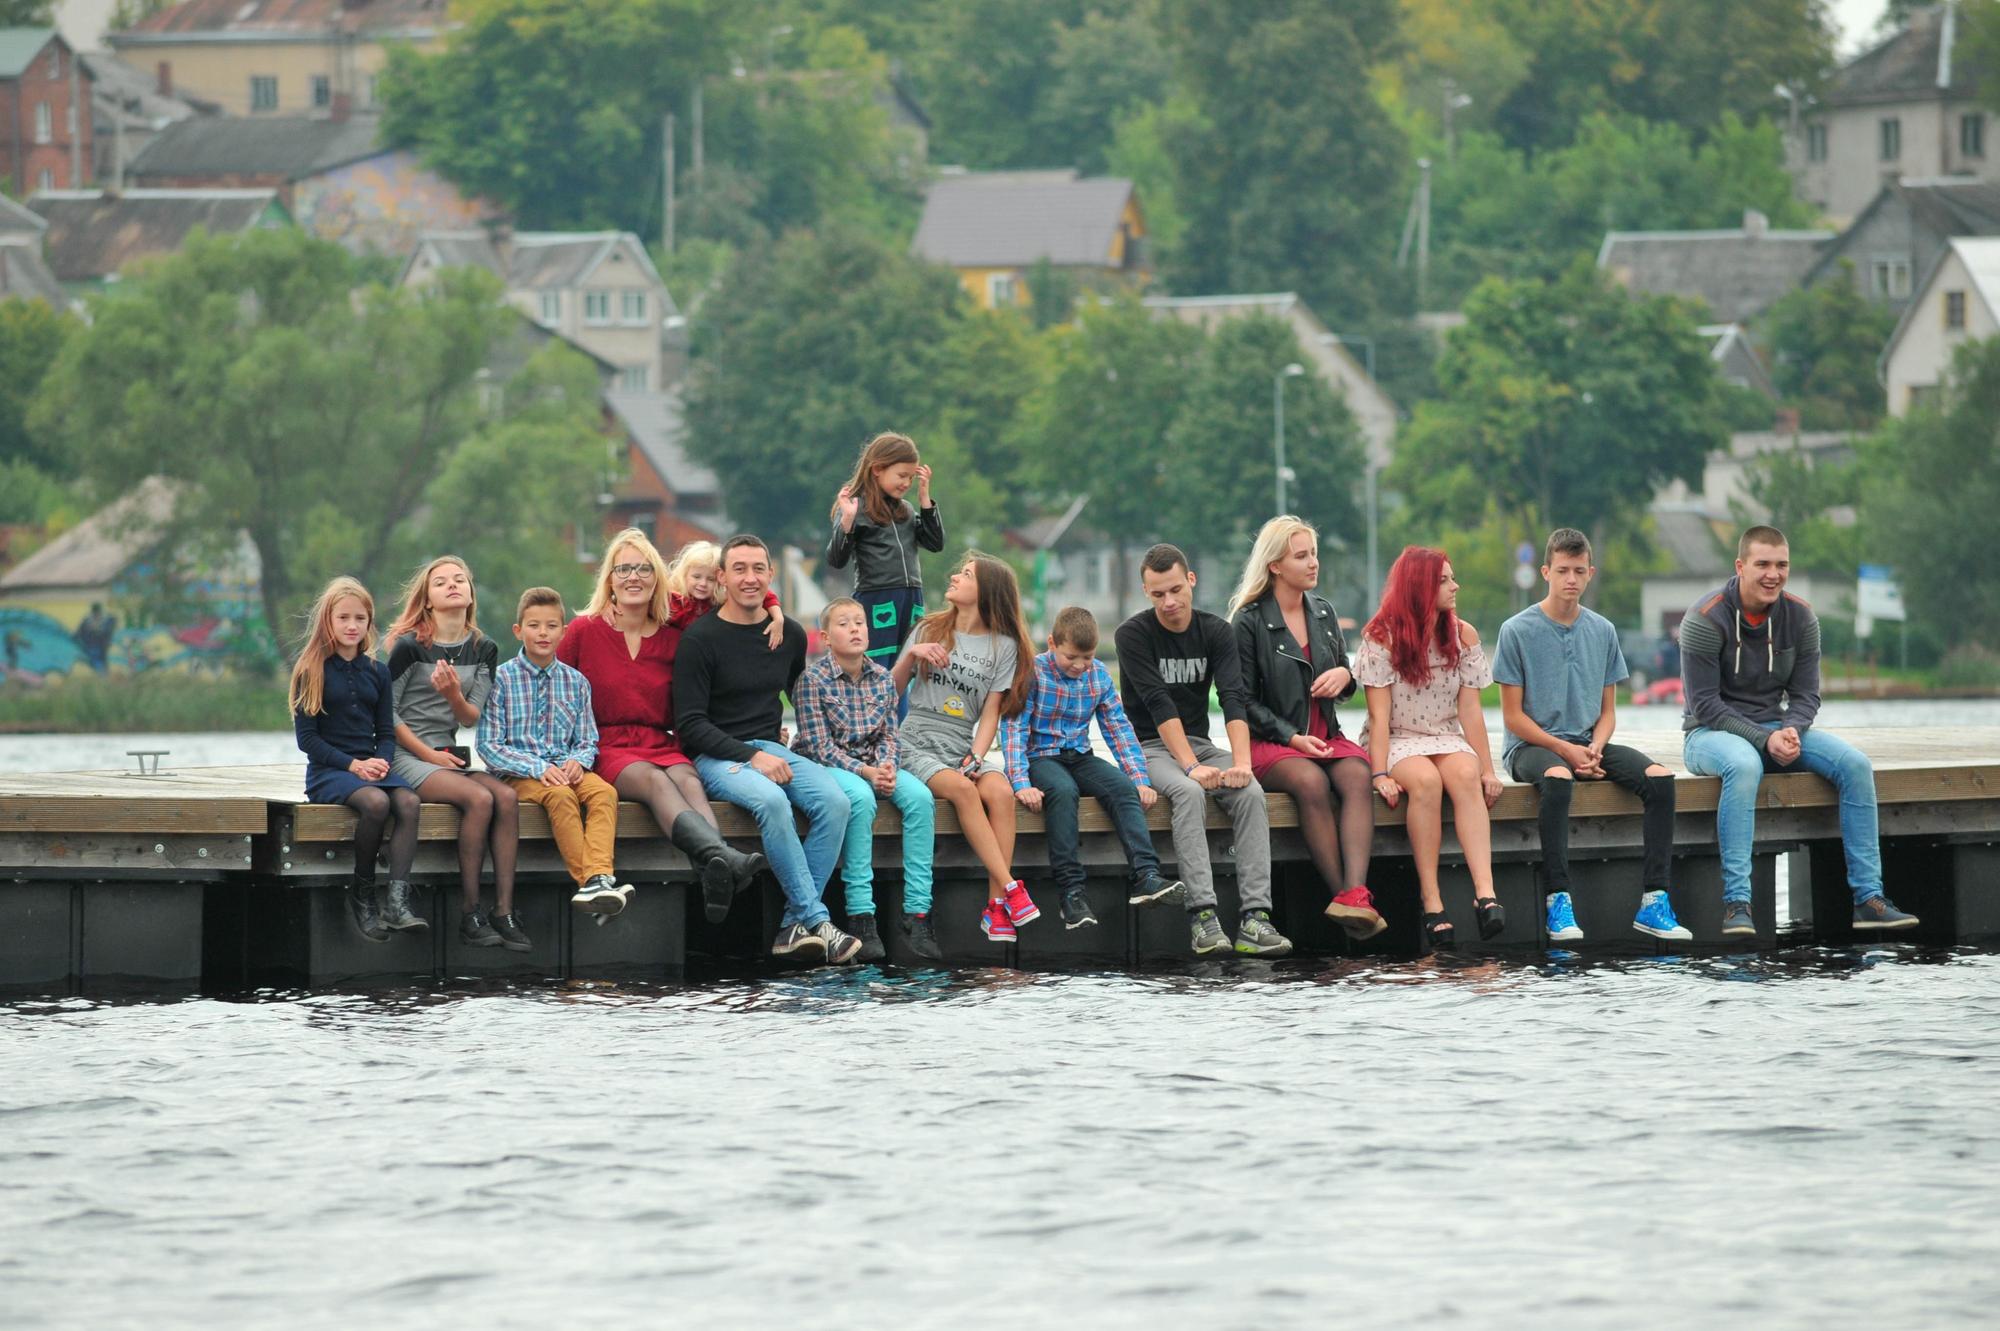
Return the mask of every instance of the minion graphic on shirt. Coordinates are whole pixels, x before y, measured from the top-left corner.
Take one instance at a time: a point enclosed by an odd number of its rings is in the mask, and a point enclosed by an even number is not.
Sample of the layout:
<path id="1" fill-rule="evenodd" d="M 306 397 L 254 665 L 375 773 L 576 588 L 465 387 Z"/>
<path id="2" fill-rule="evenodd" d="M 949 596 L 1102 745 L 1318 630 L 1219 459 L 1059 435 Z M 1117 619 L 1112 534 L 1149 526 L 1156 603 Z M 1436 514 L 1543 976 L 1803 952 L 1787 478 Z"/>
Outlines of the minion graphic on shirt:
<path id="1" fill-rule="evenodd" d="M 942 704 L 941 709 L 943 713 L 955 718 L 962 719 L 968 714 L 963 697 L 957 694 L 953 694 L 946 698 Z"/>

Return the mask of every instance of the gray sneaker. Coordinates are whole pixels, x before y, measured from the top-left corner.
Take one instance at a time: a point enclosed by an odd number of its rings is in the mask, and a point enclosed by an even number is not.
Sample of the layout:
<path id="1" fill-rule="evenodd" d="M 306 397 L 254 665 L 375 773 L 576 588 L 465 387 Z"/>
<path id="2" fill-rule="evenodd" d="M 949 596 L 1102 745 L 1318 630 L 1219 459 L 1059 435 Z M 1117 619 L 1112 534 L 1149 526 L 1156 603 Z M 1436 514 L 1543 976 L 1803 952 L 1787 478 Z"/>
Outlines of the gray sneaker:
<path id="1" fill-rule="evenodd" d="M 830 919 L 823 922 L 812 931 L 824 948 L 827 961 L 832 964 L 844 964 L 856 959 L 863 946 L 862 940 L 846 933 L 833 924 Z"/>
<path id="2" fill-rule="evenodd" d="M 773 955 L 780 956 L 807 954 L 801 958 L 810 960 L 810 954 L 817 953 L 824 955 L 826 947 L 825 941 L 816 931 L 806 929 L 802 924 L 794 923 L 781 929 L 774 940 L 771 950 Z"/>
<path id="3" fill-rule="evenodd" d="M 1757 932 L 1748 902 L 1725 902 L 1720 932 L 1725 936 L 1754 936 Z"/>
<path id="4" fill-rule="evenodd" d="M 1216 912 L 1213 908 L 1205 908 L 1190 915 L 1191 949 L 1199 956 L 1228 949 L 1229 941 L 1221 927 Z"/>
<path id="5" fill-rule="evenodd" d="M 1290 954 L 1293 945 L 1271 924 L 1267 911 L 1253 910 L 1244 913 L 1240 921 L 1238 935 L 1234 946 L 1237 953 L 1270 957 L 1281 957 Z"/>
<path id="6" fill-rule="evenodd" d="M 571 896 L 572 905 L 585 912 L 605 916 L 615 915 L 624 909 L 631 891 L 630 885 L 619 885 L 610 875 L 600 874 L 590 878 Z"/>

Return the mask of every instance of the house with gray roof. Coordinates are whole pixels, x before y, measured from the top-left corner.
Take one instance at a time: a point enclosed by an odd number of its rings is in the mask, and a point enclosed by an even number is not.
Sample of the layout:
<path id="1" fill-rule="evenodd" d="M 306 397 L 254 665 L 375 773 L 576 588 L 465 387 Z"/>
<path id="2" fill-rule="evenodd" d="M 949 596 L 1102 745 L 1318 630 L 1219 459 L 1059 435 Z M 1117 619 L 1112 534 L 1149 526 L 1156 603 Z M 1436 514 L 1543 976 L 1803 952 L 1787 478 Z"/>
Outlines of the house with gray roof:
<path id="1" fill-rule="evenodd" d="M 124 170 L 158 133 L 168 126 L 199 115 L 213 114 L 214 104 L 176 94 L 160 71 L 150 74 L 102 51 L 84 50 L 78 58 L 93 84 L 92 111 L 96 158 L 94 179 L 118 189 L 124 182 Z"/>
<path id="2" fill-rule="evenodd" d="M 1813 101 L 1796 105 L 1787 135 L 1787 161 L 1800 194 L 1836 222 L 1844 225 L 1876 199 L 1883 186 L 1902 178 L 1964 177 L 1984 181 L 2000 180 L 2000 143 L 1989 144 L 1990 117 L 1979 102 L 1979 70 L 1965 44 L 1965 15 L 1954 2 L 1911 9 L 1903 26 L 1835 71 Z"/>
<path id="3" fill-rule="evenodd" d="M 1832 280 L 1850 280 L 1858 292 L 1900 313 L 1912 298 L 1916 286 L 1940 259 L 1952 238 L 2000 235 L 2000 183 L 1966 176 L 1923 179 L 1902 179 L 1886 184 L 1852 224 L 1826 249 L 1804 279 L 1809 286 Z"/>
<path id="4" fill-rule="evenodd" d="M 45 222 L 44 255 L 54 276 L 68 287 L 91 286 L 113 280 L 135 261 L 178 251 L 198 226 L 211 234 L 235 234 L 257 228 L 286 226 L 291 220 L 273 190 L 131 190 L 121 194 L 98 190 L 38 192 L 26 205 Z"/>
<path id="5" fill-rule="evenodd" d="M 1142 288 L 1151 277 L 1144 219 L 1132 181 L 1119 178 L 1085 178 L 1073 170 L 946 173 L 930 187 L 912 248 L 917 256 L 953 267 L 970 295 L 983 308 L 1025 306 L 1028 302 L 1027 272 L 1043 260 L 1092 288 L 1115 284 Z"/>
<path id="6" fill-rule="evenodd" d="M 2000 237 L 1954 237 L 1923 279 L 1884 348 L 1879 363 L 1889 414 L 1900 418 L 1935 395 L 1949 377 L 1956 354 L 1965 343 L 2000 336 Z"/>
<path id="7" fill-rule="evenodd" d="M 398 283 L 411 286 L 430 281 L 444 268 L 481 267 L 502 279 L 510 303 L 534 320 L 620 368 L 620 387 L 632 391 L 662 391 L 668 387 L 669 340 L 679 343 L 685 322 L 639 237 L 628 232 L 512 232 L 499 224 L 491 228 L 422 232 L 404 265 Z"/>
<path id="8" fill-rule="evenodd" d="M 1635 293 L 1674 296 L 1703 302 L 1719 322 L 1749 323 L 1804 278 L 1835 234 L 1828 230 L 1771 230 L 1764 215 L 1747 210 L 1741 229 L 1607 232 L 1596 261 L 1614 280 Z"/>
<path id="9" fill-rule="evenodd" d="M 425 230 L 479 227 L 490 211 L 423 164 L 412 150 L 388 146 L 381 137 L 378 115 L 323 115 L 191 118 L 172 125 L 158 134 L 130 164 L 126 178 L 131 185 L 152 188 L 271 188 L 300 228 L 356 252 L 408 256 Z"/>
<path id="10" fill-rule="evenodd" d="M 639 528 L 664 550 L 697 540 L 721 542 L 732 530 L 723 506 L 720 480 L 713 469 L 689 456 L 682 400 L 677 393 L 642 392 L 614 389 L 604 394 L 608 426 L 625 440 L 627 455 L 625 477 L 605 511 L 605 536 L 629 526 Z"/>

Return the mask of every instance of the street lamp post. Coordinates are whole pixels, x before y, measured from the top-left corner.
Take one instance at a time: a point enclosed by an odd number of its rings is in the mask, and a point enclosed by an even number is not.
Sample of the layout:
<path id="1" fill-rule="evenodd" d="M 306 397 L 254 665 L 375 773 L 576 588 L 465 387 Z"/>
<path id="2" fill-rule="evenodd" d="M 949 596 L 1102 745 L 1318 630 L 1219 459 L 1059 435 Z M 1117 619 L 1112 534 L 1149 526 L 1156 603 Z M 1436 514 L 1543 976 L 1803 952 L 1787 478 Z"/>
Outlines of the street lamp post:
<path id="1" fill-rule="evenodd" d="M 1304 375 L 1302 364 L 1290 363 L 1274 376 L 1274 434 L 1276 515 L 1287 512 L 1287 488 L 1288 468 L 1286 462 L 1284 428 L 1284 386 L 1287 379 Z"/>
<path id="2" fill-rule="evenodd" d="M 1378 476 L 1381 465 L 1373 441 L 1369 439 L 1366 443 L 1365 474 L 1367 595 L 1371 607 L 1379 593 L 1378 518 Z M 1372 337 L 1327 332 L 1323 337 L 1340 346 L 1359 345 L 1364 349 L 1365 371 L 1372 387 L 1376 387 L 1375 362 L 1375 344 Z"/>

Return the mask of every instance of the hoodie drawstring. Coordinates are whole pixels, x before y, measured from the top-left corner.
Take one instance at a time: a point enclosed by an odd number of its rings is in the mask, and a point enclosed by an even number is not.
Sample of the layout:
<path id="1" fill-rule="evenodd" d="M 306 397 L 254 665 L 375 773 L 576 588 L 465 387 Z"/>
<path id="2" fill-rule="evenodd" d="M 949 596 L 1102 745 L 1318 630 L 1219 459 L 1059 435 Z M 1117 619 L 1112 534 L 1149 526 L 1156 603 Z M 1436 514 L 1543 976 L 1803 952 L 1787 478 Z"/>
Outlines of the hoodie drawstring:
<path id="1" fill-rule="evenodd" d="M 1742 619 L 1742 612 L 1739 605 L 1735 610 L 1736 643 L 1732 673 L 1741 675 L 1741 650 L 1743 630 Z M 1775 627 L 1767 629 L 1767 673 L 1775 674 Z M 1768 617 L 1767 625 L 1771 623 Z"/>

